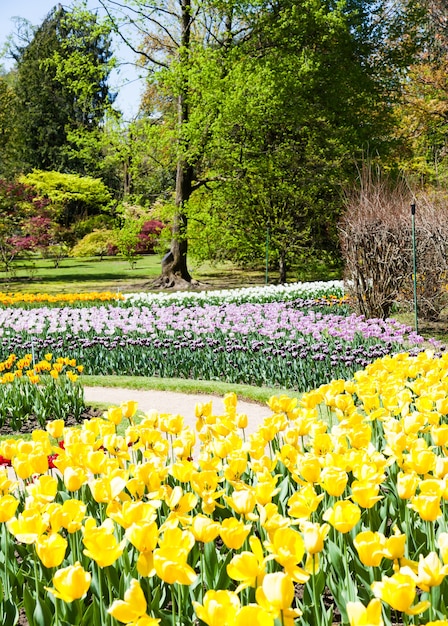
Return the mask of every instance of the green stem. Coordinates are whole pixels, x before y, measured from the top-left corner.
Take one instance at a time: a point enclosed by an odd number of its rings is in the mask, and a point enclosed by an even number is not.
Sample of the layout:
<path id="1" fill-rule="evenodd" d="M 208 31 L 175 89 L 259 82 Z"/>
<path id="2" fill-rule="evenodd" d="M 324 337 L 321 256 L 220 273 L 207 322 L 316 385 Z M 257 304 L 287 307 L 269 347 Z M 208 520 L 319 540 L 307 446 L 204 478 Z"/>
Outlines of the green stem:
<path id="1" fill-rule="evenodd" d="M 312 569 L 313 569 L 312 574 L 312 591 L 314 611 L 314 617 L 316 626 L 319 626 L 321 622 L 320 617 L 321 619 L 320 602 L 317 596 L 317 592 L 315 579 L 316 571 L 316 554 L 312 554 L 312 564 L 313 562 Z M 317 608 L 319 604 L 319 609 Z"/>

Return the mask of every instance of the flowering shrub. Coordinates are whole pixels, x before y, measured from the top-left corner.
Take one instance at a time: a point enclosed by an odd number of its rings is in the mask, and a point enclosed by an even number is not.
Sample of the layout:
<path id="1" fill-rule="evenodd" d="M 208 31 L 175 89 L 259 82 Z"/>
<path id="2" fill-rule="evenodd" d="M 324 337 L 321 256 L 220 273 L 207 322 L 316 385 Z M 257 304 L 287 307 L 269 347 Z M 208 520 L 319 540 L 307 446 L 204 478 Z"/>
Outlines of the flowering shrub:
<path id="1" fill-rule="evenodd" d="M 0 363 L 0 426 L 8 425 L 14 430 L 20 430 L 24 422 L 31 416 L 35 416 L 44 428 L 47 420 L 57 418 L 65 418 L 70 415 L 78 420 L 85 406 L 83 389 L 78 380 L 78 376 L 83 370 L 83 366 L 77 365 L 76 360 L 66 357 L 59 357 L 53 360 L 53 354 L 46 354 L 42 360 L 38 362 L 33 361 L 33 355 L 30 353 L 19 359 L 15 354 L 10 354 L 6 360 Z"/>
<path id="2" fill-rule="evenodd" d="M 66 428 L 62 420 L 51 422 L 29 442 L 0 441 L 0 455 L 13 467 L 1 473 L 0 520 L 3 559 L 7 566 L 0 569 L 3 593 L 2 612 L 23 606 L 31 624 L 112 625 L 122 623 L 134 626 L 209 624 L 286 624 L 330 626 L 339 610 L 343 622 L 352 625 L 447 624 L 448 525 L 444 511 L 447 497 L 448 395 L 448 355 L 437 358 L 428 352 L 413 356 L 402 354 L 377 360 L 349 380 L 335 380 L 296 399 L 274 396 L 269 403 L 272 413 L 251 437 L 244 436 L 247 417 L 239 413 L 235 394 L 224 396 L 224 414 L 215 415 L 211 404 L 197 404 L 195 429 L 186 426 L 182 416 L 150 412 L 137 424 L 135 402 L 109 409 L 103 417 L 84 422 L 82 429 Z M 12 469 L 20 481 L 11 479 Z"/>

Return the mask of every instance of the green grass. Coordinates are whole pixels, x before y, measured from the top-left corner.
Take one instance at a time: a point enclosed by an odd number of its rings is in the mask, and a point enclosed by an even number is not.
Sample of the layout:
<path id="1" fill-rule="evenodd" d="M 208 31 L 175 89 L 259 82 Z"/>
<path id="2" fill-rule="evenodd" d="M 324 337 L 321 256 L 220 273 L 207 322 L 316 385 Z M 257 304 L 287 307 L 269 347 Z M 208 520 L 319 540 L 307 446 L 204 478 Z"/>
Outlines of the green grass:
<path id="1" fill-rule="evenodd" d="M 161 274 L 161 257 L 157 255 L 145 255 L 137 260 L 134 268 L 125 260 L 119 257 L 106 257 L 101 260 L 97 257 L 87 258 L 66 258 L 61 261 L 59 267 L 55 268 L 52 260 L 37 258 L 31 261 L 18 261 L 11 275 L 0 271 L 0 291 L 9 292 L 38 293 L 75 293 L 97 291 L 129 292 L 150 290 L 150 282 Z M 191 258 L 188 262 L 190 274 L 201 283 L 201 288 L 212 289 L 261 285 L 266 283 L 266 273 L 264 265 L 252 268 L 240 268 L 229 262 L 216 263 L 198 262 Z M 291 282 L 310 280 L 331 280 L 340 278 L 340 269 L 316 262 L 290 272 L 287 280 Z M 269 284 L 276 284 L 279 278 L 275 269 L 270 269 L 267 276 Z"/>
<path id="2" fill-rule="evenodd" d="M 228 393 L 235 392 L 240 399 L 264 404 L 271 396 L 284 394 L 290 397 L 301 397 L 297 392 L 275 388 L 265 387 L 252 387 L 248 385 L 233 384 L 217 381 L 178 379 L 166 379 L 153 377 L 123 376 L 92 376 L 82 375 L 80 380 L 84 386 L 110 387 L 141 390 L 152 390 L 191 394 L 201 394 L 223 396 Z"/>

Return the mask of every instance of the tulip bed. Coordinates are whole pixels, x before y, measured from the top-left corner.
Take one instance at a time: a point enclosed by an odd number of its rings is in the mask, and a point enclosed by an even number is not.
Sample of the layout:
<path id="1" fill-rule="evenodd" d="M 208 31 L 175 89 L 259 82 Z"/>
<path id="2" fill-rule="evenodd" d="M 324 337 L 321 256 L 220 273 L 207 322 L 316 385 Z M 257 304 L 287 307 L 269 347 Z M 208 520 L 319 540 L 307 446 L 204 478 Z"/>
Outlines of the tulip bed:
<path id="1" fill-rule="evenodd" d="M 15 624 L 22 609 L 31 625 L 80 625 L 179 626 L 235 624 L 328 626 L 338 620 L 353 626 L 373 626 L 398 624 L 447 625 L 448 524 L 446 514 L 448 463 L 448 355 L 437 357 L 429 351 L 413 356 L 407 353 L 382 357 L 346 380 L 334 380 L 304 394 L 299 400 L 283 396 L 270 399 L 271 414 L 252 436 L 246 435 L 247 417 L 239 413 L 235 394 L 225 395 L 223 413 L 216 413 L 210 403 L 196 405 L 196 428 L 187 427 L 182 416 L 151 412 L 136 423 L 136 404 L 131 401 L 75 428 L 66 428 L 62 419 L 48 422 L 45 430 L 36 431 L 31 441 L 7 440 L 0 442 L 4 466 L 0 473 L 0 544 L 1 618 L 4 625 Z"/>
<path id="2" fill-rule="evenodd" d="M 33 353 L 38 360 L 48 353 L 70 356 L 83 365 L 87 374 L 102 375 L 120 374 L 214 380 L 305 391 L 336 378 L 346 378 L 375 359 L 413 346 L 417 351 L 424 340 L 410 328 L 392 320 L 366 320 L 362 316 L 350 315 L 339 283 L 313 283 L 307 286 L 300 283 L 294 285 L 220 292 L 177 294 L 173 297 L 136 294 L 99 305 L 80 298 L 81 306 L 58 306 L 54 303 L 6 306 L 0 310 L 0 358 L 6 359 L 11 354 Z"/>

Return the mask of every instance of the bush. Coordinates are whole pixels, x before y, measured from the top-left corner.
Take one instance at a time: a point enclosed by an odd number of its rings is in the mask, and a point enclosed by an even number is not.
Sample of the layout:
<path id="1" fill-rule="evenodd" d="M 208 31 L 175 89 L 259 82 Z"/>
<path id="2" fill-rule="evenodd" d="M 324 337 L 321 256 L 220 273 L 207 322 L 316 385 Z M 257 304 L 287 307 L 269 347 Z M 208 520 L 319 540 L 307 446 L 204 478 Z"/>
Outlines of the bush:
<path id="1" fill-rule="evenodd" d="M 69 256 L 76 257 L 86 257 L 99 256 L 101 259 L 105 256 L 113 255 L 117 253 L 117 236 L 115 231 L 111 230 L 98 230 L 84 236 L 72 249 Z"/>
<path id="2" fill-rule="evenodd" d="M 446 291 L 445 286 L 448 274 L 448 212 L 439 195 L 430 196 L 423 192 L 414 197 L 403 182 L 394 183 L 381 175 L 374 177 L 370 171 L 364 171 L 358 188 L 351 191 L 346 198 L 346 208 L 339 225 L 340 243 L 345 265 L 344 277 L 346 290 L 356 312 L 370 318 L 388 318 L 396 301 L 401 298 L 410 303 L 413 297 L 413 261 L 411 203 L 415 200 L 417 208 L 415 219 L 418 298 L 419 315 L 424 319 L 433 320 L 438 318 L 446 302 Z"/>

